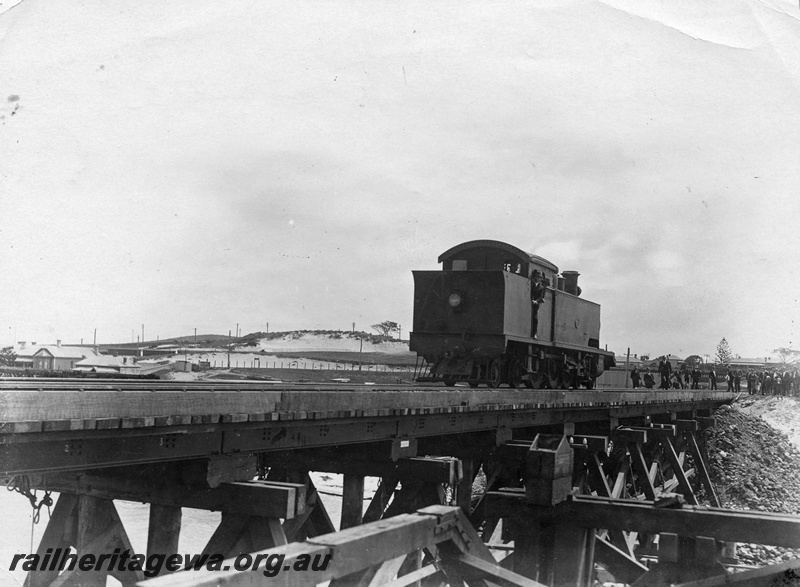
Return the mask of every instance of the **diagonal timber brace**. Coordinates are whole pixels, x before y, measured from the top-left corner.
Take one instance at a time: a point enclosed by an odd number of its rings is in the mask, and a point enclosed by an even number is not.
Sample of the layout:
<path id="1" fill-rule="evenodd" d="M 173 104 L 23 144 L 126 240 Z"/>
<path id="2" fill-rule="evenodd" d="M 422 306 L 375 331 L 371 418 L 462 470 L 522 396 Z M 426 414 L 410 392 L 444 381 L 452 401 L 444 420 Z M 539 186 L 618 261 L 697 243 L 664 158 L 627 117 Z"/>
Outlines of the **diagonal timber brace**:
<path id="1" fill-rule="evenodd" d="M 568 501 L 551 508 L 545 508 L 528 503 L 523 492 L 519 490 L 505 490 L 488 494 L 487 513 L 505 517 L 511 515 L 555 523 L 561 520 L 586 528 L 599 528 L 656 533 L 669 532 L 684 536 L 707 536 L 724 542 L 745 542 L 793 548 L 800 548 L 800 515 L 745 511 L 699 506 L 685 506 L 677 508 L 658 508 L 653 501 L 619 500 L 587 496 L 572 496 Z"/>
<path id="2" fill-rule="evenodd" d="M 492 584 L 522 587 L 541 587 L 541 584 L 502 568 L 498 565 L 459 507 L 431 506 L 410 514 L 404 514 L 323 536 L 266 550 L 252 555 L 283 556 L 284 571 L 270 579 L 270 584 L 301 586 L 344 578 L 373 567 L 385 571 L 382 578 L 392 578 L 383 563 L 391 562 L 390 567 L 395 566 L 399 558 L 421 549 L 438 552 L 438 559 L 421 568 L 419 573 L 409 575 L 414 580 L 436 573 L 443 573 L 447 582 L 454 584 L 469 579 L 471 585 Z M 251 585 L 264 579 L 260 569 L 253 571 L 197 571 L 185 572 L 138 583 L 142 587 L 211 587 L 223 584 L 229 587 Z M 314 572 L 295 572 L 295 563 L 303 556 L 329 558 L 325 568 Z M 395 584 L 409 584 L 394 579 Z"/>

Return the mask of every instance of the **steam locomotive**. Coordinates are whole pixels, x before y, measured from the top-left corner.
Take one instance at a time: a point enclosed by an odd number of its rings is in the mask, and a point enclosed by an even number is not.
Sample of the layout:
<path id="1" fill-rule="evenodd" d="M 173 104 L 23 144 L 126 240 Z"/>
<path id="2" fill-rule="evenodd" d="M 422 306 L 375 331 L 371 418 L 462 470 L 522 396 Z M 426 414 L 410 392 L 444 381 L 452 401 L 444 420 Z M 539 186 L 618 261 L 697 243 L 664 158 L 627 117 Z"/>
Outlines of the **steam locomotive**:
<path id="1" fill-rule="evenodd" d="M 475 240 L 458 245 L 438 256 L 443 271 L 413 271 L 415 290 L 414 297 L 413 330 L 410 335 L 410 347 L 423 361 L 416 380 L 422 382 L 442 382 L 450 387 L 462 381 L 473 387 L 484 384 L 494 388 L 504 384 L 517 388 L 594 388 L 596 380 L 604 370 L 614 365 L 614 353 L 599 349 L 600 305 L 581 298 L 577 271 L 565 271 L 561 273 L 553 263 L 505 243 L 491 240 Z M 532 293 L 542 301 L 532 303 Z"/>

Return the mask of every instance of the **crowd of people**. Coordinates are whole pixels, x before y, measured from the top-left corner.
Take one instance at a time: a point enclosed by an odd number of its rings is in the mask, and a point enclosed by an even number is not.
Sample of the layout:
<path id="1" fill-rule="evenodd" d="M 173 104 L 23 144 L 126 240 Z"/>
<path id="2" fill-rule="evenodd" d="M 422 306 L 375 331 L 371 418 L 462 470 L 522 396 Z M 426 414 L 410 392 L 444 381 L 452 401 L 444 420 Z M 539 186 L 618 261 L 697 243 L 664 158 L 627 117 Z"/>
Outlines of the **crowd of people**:
<path id="1" fill-rule="evenodd" d="M 725 367 L 718 372 L 715 366 L 701 370 L 696 366 L 690 369 L 686 364 L 674 369 L 670 361 L 662 359 L 659 364 L 657 370 L 654 374 L 649 367 L 642 372 L 636 367 L 629 373 L 633 388 L 655 389 L 656 383 L 655 373 L 659 378 L 658 389 L 708 389 L 715 390 L 726 384 L 728 391 L 741 392 L 743 387 L 750 394 L 794 396 L 800 396 L 800 372 L 796 369 L 775 369 L 749 370 Z"/>

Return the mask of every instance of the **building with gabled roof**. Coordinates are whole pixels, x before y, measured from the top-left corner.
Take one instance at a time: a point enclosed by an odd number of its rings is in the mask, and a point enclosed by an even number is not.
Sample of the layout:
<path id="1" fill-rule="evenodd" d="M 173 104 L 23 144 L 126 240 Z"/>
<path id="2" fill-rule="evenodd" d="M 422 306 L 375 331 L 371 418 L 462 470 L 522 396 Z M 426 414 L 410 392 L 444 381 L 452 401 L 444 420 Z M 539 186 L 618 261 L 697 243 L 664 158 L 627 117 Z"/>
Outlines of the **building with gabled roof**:
<path id="1" fill-rule="evenodd" d="M 82 359 L 76 363 L 73 370 L 77 372 L 90 373 L 125 374 L 129 375 L 134 374 L 140 374 L 141 370 L 140 366 L 136 364 L 133 357 L 124 357 L 105 355 L 96 355 Z"/>
<path id="2" fill-rule="evenodd" d="M 659 366 L 661 360 L 663 359 L 669 362 L 673 371 L 677 369 L 679 365 L 683 363 L 684 359 L 672 354 L 666 354 L 668 355 L 663 355 L 644 363 L 645 366 L 650 368 L 657 369 Z"/>
<path id="3" fill-rule="evenodd" d="M 60 341 L 55 345 L 39 346 L 32 356 L 32 361 L 31 368 L 36 370 L 59 371 L 67 371 L 72 370 L 79 361 L 88 357 L 95 357 L 99 355 L 92 347 L 72 346 L 61 346 Z"/>
<path id="4" fill-rule="evenodd" d="M 774 361 L 769 357 L 749 358 L 735 357 L 730 359 L 727 365 L 731 368 L 753 370 L 762 369 L 760 370 L 771 368 L 779 367 L 783 364 L 779 361 Z"/>
<path id="5" fill-rule="evenodd" d="M 633 354 L 629 356 L 625 355 L 615 355 L 616 367 L 624 368 L 627 363 L 630 368 L 634 367 L 640 367 L 644 362 L 637 354 Z"/>
<path id="6" fill-rule="evenodd" d="M 33 367 L 33 356 L 39 348 L 34 341 L 29 348 L 26 341 L 20 341 L 14 349 L 14 354 L 15 356 L 13 366 L 23 368 L 29 369 Z"/>

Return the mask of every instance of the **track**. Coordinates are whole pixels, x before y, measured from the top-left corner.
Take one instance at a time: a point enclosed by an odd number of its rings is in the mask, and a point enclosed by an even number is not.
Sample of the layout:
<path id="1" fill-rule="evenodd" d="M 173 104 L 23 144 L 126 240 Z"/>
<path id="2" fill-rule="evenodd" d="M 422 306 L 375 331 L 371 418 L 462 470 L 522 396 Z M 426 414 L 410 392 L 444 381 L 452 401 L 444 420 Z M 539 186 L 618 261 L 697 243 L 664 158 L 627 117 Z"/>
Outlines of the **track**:
<path id="1" fill-rule="evenodd" d="M 297 384 L 267 384 L 263 382 L 223 382 L 203 383 L 35 380 L 1 382 L 0 387 L 0 474 L 58 469 L 69 470 L 245 453 L 253 453 L 358 444 L 384 444 L 393 458 L 416 455 L 418 443 L 426 446 L 424 454 L 448 454 L 439 445 L 461 438 L 460 442 L 488 442 L 493 445 L 508 441 L 517 430 L 571 423 L 598 423 L 606 430 L 610 422 L 657 415 L 692 415 L 700 410 L 708 412 L 734 397 L 730 393 L 701 391 L 642 392 L 629 390 L 599 391 L 563 391 L 426 387 L 403 385 Z"/>
<path id="2" fill-rule="evenodd" d="M 486 386 L 474 388 L 458 383 L 454 386 L 416 383 L 412 384 L 316 382 L 295 382 L 259 380 L 208 380 L 189 382 L 154 380 L 139 381 L 112 379 L 32 378 L 15 378 L 0 378 L 0 393 L 11 391 L 78 391 L 153 392 L 226 392 L 281 391 L 285 392 L 302 391 L 332 390 L 389 391 L 402 391 L 456 393 L 467 391 L 480 391 L 500 394 L 511 391 L 527 394 L 547 393 L 646 394 L 652 398 L 662 398 L 668 401 L 672 394 L 702 394 L 705 390 L 671 390 L 667 391 L 624 388 L 605 388 L 592 390 L 578 389 L 517 389 L 510 387 L 493 388 Z"/>

